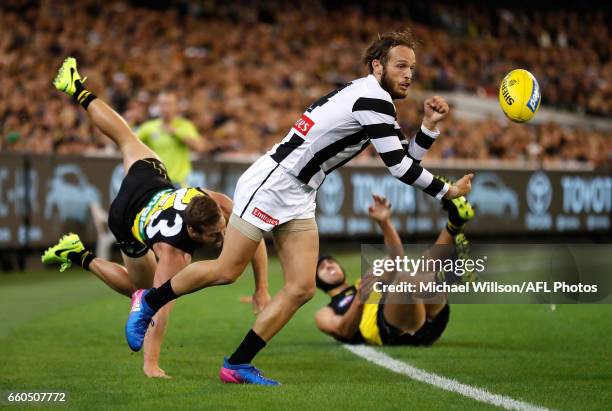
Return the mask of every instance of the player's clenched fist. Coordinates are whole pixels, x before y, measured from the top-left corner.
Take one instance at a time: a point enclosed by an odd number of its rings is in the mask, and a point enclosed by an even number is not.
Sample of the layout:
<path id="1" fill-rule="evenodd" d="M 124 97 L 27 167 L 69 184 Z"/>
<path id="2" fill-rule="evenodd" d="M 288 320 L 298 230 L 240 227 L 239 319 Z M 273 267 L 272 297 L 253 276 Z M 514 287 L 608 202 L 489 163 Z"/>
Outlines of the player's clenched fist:
<path id="1" fill-rule="evenodd" d="M 424 101 L 424 116 L 423 125 L 430 130 L 434 130 L 436 127 L 438 122 L 442 120 L 446 116 L 450 110 L 449 106 L 445 99 L 439 96 L 434 96 Z"/>

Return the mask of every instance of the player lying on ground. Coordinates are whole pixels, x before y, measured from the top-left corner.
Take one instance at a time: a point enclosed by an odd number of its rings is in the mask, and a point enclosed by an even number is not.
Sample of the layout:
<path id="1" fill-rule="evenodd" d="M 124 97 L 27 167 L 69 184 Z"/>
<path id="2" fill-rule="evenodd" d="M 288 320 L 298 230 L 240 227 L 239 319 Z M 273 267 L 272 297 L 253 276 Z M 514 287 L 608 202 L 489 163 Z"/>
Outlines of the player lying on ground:
<path id="1" fill-rule="evenodd" d="M 317 265 L 316 278 L 317 287 L 331 297 L 331 302 L 316 313 L 315 320 L 318 329 L 344 343 L 366 343 L 376 345 L 432 345 L 440 336 L 448 323 L 450 308 L 443 296 L 434 302 L 426 303 L 417 297 L 407 302 L 405 296 L 390 294 L 377 295 L 381 300 L 373 303 L 368 298 L 372 290 L 373 283 L 381 278 L 367 275 L 353 286 L 346 281 L 346 274 L 337 261 L 331 256 L 321 256 Z M 435 243 L 439 246 L 456 246 L 457 258 L 466 258 L 468 244 L 463 233 L 464 225 L 474 217 L 474 211 L 464 196 L 451 200 L 443 200 L 443 205 L 448 213 L 448 223 L 446 228 L 441 231 Z M 399 236 L 391 222 L 391 206 L 385 198 L 374 196 L 374 202 L 369 208 L 369 215 L 380 227 L 383 233 L 385 244 L 392 258 L 403 255 L 403 247 Z M 389 283 L 396 284 L 406 280 L 406 275 L 396 275 Z M 472 279 L 466 274 L 458 281 Z M 438 247 L 447 253 L 446 247 Z M 438 254 L 437 258 L 447 258 Z M 367 300 L 367 304 L 362 303 Z"/>
<path id="2" fill-rule="evenodd" d="M 223 241 L 227 223 L 233 204 L 227 196 L 213 191 L 192 187 L 177 190 L 169 180 L 165 167 L 156 154 L 139 140 L 121 117 L 100 99 L 83 87 L 74 58 L 66 58 L 53 83 L 56 88 L 73 97 L 86 111 L 93 124 L 116 143 L 122 153 L 124 169 L 128 172 L 123 180 L 118 194 L 110 207 L 108 224 L 118 243 L 123 257 L 124 266 L 98 258 L 84 248 L 76 235 L 68 235 L 43 255 L 43 263 L 60 262 L 64 268 L 73 262 L 94 273 L 114 290 L 129 297 L 135 289 L 149 288 L 163 284 L 190 263 L 196 247 L 205 244 L 219 247 Z M 162 377 L 167 376 L 158 365 L 159 355 L 169 313 L 173 305 L 168 305 L 156 315 L 155 324 L 147 333 L 145 341 L 144 371 L 147 376 Z M 267 255 L 264 241 L 259 241 L 251 258 L 255 277 L 254 303 L 260 310 L 270 299 L 267 289 Z M 231 282 L 243 272 L 233 271 L 233 278 L 226 276 L 226 282 Z M 133 301 L 140 301 L 140 291 L 133 294 Z"/>
<path id="3" fill-rule="evenodd" d="M 406 98 L 415 67 L 414 40 L 409 32 L 383 34 L 371 44 L 364 59 L 371 74 L 347 84 L 313 103 L 295 124 L 284 139 L 243 173 L 236 186 L 233 208 L 222 251 L 218 259 L 194 263 L 159 288 L 145 291 L 134 303 L 126 325 L 126 337 L 130 346 L 137 348 L 157 310 L 180 296 L 235 278 L 244 268 L 255 252 L 264 232 L 272 232 L 284 275 L 284 286 L 258 316 L 252 328 L 231 356 L 225 359 L 219 376 L 223 382 L 279 385 L 276 381 L 263 377 L 260 371 L 250 364 L 259 351 L 281 330 L 299 308 L 314 296 L 319 240 L 315 217 L 315 203 L 317 191 L 327 175 L 356 156 L 372 143 L 392 175 L 405 184 L 414 185 L 433 197 L 451 199 L 467 194 L 471 188 L 471 173 L 451 186 L 437 178 L 418 164 L 439 133 L 435 125 L 449 112 L 448 104 L 439 97 L 426 100 L 423 124 L 414 138 L 407 142 L 399 129 L 393 100 Z"/>

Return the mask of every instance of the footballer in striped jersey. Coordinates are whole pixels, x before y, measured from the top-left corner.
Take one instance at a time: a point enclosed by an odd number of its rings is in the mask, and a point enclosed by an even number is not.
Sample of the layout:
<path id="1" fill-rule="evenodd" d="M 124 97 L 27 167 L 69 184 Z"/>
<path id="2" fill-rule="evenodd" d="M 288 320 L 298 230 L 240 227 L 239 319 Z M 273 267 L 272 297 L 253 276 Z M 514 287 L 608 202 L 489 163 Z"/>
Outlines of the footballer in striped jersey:
<path id="1" fill-rule="evenodd" d="M 315 292 L 315 274 L 319 252 L 319 238 L 315 219 L 316 193 L 328 174 L 345 164 L 372 143 L 392 175 L 405 184 L 414 185 L 435 198 L 455 199 L 470 192 L 472 175 L 468 174 L 452 185 L 435 177 L 420 165 L 420 161 L 439 133 L 435 125 L 448 114 L 448 105 L 440 97 L 426 101 L 423 123 L 419 133 L 408 142 L 399 131 L 393 99 L 406 98 L 416 64 L 415 43 L 411 32 L 384 33 L 372 42 L 365 53 L 364 59 L 370 75 L 354 81 L 314 102 L 301 116 L 282 141 L 259 159 L 240 177 L 235 190 L 234 206 L 219 259 L 193 263 L 159 288 L 146 290 L 134 304 L 126 325 L 126 338 L 131 347 L 144 335 L 155 312 L 166 304 L 182 295 L 232 279 L 245 268 L 265 232 L 272 232 L 283 270 L 285 284 L 258 316 L 254 324 L 234 353 L 223 361 L 219 375 L 222 382 L 270 385 L 279 385 L 277 381 L 266 377 L 251 364 L 254 357 L 284 326 L 301 306 L 312 298 Z"/>

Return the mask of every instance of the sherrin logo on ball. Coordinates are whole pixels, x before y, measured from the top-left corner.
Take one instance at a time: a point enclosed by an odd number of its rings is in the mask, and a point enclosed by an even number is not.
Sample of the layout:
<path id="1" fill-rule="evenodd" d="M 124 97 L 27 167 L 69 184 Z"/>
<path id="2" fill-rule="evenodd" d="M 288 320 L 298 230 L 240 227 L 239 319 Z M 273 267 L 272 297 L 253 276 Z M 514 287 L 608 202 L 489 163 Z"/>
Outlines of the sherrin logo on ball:
<path id="1" fill-rule="evenodd" d="M 536 79 L 529 71 L 522 69 L 515 69 L 508 73 L 502 81 L 499 93 L 499 103 L 505 115 L 512 121 L 521 123 L 529 121 L 534 117 L 540 106 L 541 97 L 539 85 Z"/>

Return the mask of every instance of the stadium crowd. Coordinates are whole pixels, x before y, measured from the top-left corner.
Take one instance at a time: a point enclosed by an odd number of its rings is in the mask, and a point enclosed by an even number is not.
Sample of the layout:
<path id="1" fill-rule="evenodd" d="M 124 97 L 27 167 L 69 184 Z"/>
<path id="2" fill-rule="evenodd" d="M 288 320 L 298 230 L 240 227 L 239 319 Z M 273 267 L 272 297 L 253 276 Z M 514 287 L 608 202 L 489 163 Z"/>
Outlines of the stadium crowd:
<path id="1" fill-rule="evenodd" d="M 49 83 L 63 56 L 73 55 L 79 59 L 81 72 L 90 77 L 87 87 L 106 99 L 135 127 L 157 114 L 156 95 L 163 91 L 176 92 L 185 115 L 192 120 L 214 153 L 258 153 L 266 150 L 282 138 L 306 106 L 338 85 L 365 74 L 359 58 L 366 43 L 379 31 L 410 26 L 421 41 L 414 88 L 463 91 L 494 96 L 502 76 L 512 67 L 525 67 L 536 75 L 543 91 L 543 104 L 582 113 L 609 117 L 612 112 L 612 44 L 609 40 L 609 14 L 600 10 L 587 14 L 577 11 L 518 12 L 479 5 L 459 8 L 443 3 L 424 6 L 382 1 L 360 8 L 336 2 L 307 1 L 289 5 L 276 0 L 246 7 L 239 2 L 203 1 L 156 2 L 145 7 L 136 2 L 98 2 L 94 0 L 67 3 L 45 0 L 30 2 L 11 0 L 0 3 L 0 150 L 67 153 L 112 152 L 108 139 L 95 133 L 76 106 L 66 105 Z M 610 132 L 562 128 L 555 124 L 515 125 L 501 117 L 476 122 L 452 118 L 444 123 L 446 137 L 427 158 L 522 159 L 555 162 L 577 161 L 609 166 L 612 147 Z M 407 135 L 418 127 L 420 102 L 411 100 L 398 104 L 399 117 Z"/>

